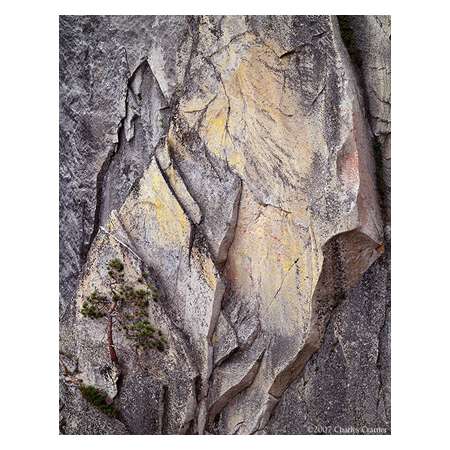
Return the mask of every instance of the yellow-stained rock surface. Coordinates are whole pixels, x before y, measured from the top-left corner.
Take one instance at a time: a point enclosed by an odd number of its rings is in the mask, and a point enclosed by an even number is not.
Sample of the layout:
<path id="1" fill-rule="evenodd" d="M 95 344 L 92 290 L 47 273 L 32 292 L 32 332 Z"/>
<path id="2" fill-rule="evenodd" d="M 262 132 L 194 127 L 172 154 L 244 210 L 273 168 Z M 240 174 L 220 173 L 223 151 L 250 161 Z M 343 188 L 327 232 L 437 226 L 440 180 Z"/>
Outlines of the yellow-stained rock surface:
<path id="1" fill-rule="evenodd" d="M 331 16 L 252 16 L 198 17 L 186 32 L 186 43 L 176 51 L 186 66 L 182 82 L 178 66 L 176 81 L 163 63 L 165 57 L 154 49 L 149 64 L 165 98 L 175 97 L 163 137 L 152 149 L 150 161 L 120 207 L 110 213 L 93 240 L 76 293 L 76 307 L 71 320 L 75 338 L 66 350 L 78 361 L 77 377 L 106 391 L 120 405 L 127 405 L 127 396 L 139 396 L 139 389 L 152 391 L 145 399 L 158 409 L 152 433 L 262 434 L 271 429 L 271 419 L 286 390 L 298 379 L 312 355 L 319 349 L 333 310 L 383 251 L 383 221 L 380 209 L 371 131 L 364 110 L 364 104 L 353 66 L 340 35 L 337 19 Z M 106 264 L 112 257 L 123 260 L 127 277 L 136 281 L 148 274 L 161 292 L 161 300 L 148 306 L 148 316 L 168 337 L 168 351 L 133 353 L 125 336 L 115 330 L 126 395 L 110 371 L 104 344 L 104 326 L 80 315 L 81 304 L 93 289 L 107 290 Z M 143 419 L 138 412 L 123 422 L 134 430 L 143 430 L 132 421 Z"/>

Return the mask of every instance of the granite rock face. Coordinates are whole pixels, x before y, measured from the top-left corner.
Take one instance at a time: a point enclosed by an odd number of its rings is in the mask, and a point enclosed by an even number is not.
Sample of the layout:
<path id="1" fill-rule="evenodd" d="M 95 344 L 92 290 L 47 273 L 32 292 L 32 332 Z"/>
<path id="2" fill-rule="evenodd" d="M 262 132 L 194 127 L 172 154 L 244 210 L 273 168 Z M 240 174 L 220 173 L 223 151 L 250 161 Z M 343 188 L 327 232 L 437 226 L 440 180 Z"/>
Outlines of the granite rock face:
<path id="1" fill-rule="evenodd" d="M 390 18 L 382 16 L 72 16 L 60 18 L 60 288 L 61 432 L 71 434 L 235 434 L 390 433 Z M 105 344 L 105 322 L 81 316 L 80 307 L 92 291 L 108 292 L 107 262 L 115 258 L 123 260 L 125 277 L 135 283 L 152 283 L 161 295 L 146 306 L 146 319 L 157 326 L 167 339 L 166 349 L 135 350 L 129 336 L 118 327 L 113 330 L 120 368 L 110 362 Z M 80 382 L 103 390 L 119 414 L 110 418 L 93 407 L 79 394 Z"/>

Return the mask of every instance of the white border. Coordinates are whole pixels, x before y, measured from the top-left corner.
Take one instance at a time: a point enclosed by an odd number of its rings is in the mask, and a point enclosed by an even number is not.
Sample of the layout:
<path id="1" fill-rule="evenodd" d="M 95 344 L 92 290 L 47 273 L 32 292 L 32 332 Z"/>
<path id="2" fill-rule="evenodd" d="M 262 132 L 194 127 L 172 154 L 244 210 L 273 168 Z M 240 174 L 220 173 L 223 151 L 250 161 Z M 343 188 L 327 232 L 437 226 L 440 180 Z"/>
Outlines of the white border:
<path id="1" fill-rule="evenodd" d="M 166 447 L 173 445 L 190 448 L 258 445 L 269 448 L 281 444 L 290 448 L 331 446 L 338 448 L 423 447 L 440 448 L 446 434 L 449 398 L 448 328 L 450 295 L 444 285 L 449 277 L 448 248 L 450 159 L 447 133 L 449 128 L 448 61 L 448 14 L 433 1 L 418 7 L 414 3 L 379 1 L 366 7 L 361 1 L 320 1 L 308 2 L 264 1 L 246 2 L 230 0 L 216 6 L 213 1 L 163 2 L 154 8 L 149 0 L 131 2 L 80 0 L 76 2 L 14 2 L 2 7 L 1 45 L 2 129 L 1 148 L 1 276 L 1 405 L 4 448 L 40 445 L 80 448 Z M 392 14 L 393 18 L 393 179 L 393 386 L 393 433 L 391 437 L 367 436 L 264 436 L 240 437 L 216 436 L 193 437 L 155 436 L 58 436 L 57 420 L 58 282 L 58 14 L 306 14 L 344 13 Z"/>

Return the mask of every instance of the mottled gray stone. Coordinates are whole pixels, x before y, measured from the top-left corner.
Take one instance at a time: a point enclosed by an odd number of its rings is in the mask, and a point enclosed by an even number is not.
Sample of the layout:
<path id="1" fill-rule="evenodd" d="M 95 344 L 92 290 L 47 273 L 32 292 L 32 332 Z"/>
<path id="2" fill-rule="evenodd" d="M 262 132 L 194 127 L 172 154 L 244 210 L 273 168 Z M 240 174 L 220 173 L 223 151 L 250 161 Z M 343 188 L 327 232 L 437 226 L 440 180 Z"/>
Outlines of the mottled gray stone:
<path id="1" fill-rule="evenodd" d="M 125 378 L 120 390 L 120 396 L 118 400 L 117 405 L 122 413 L 121 418 L 126 425 L 129 431 L 133 434 L 162 434 L 163 428 L 164 400 L 165 390 L 167 387 L 161 384 L 160 380 L 151 377 L 139 375 L 132 375 Z"/>
<path id="2" fill-rule="evenodd" d="M 169 108 L 175 88 L 183 77 L 190 43 L 187 19 L 182 16 L 60 16 L 60 287 L 61 306 L 65 308 L 75 292 L 77 282 L 88 251 L 100 224 L 105 222 L 111 209 L 119 207 L 133 184 L 141 176 L 160 137 L 167 128 Z M 138 114 L 133 114 L 133 103 Z"/>
<path id="3" fill-rule="evenodd" d="M 61 432 L 69 434 L 287 434 L 336 433 L 357 429 L 364 435 L 390 426 L 390 20 L 387 16 L 197 16 L 61 16 L 60 21 L 60 250 Z M 147 319 L 161 329 L 169 342 L 165 351 L 136 351 L 122 330 L 114 330 L 121 374 L 110 362 L 105 346 L 105 321 L 82 318 L 79 308 L 92 289 L 107 290 L 106 262 L 120 257 L 130 280 L 146 279 L 156 285 L 162 295 L 146 309 Z M 76 388 L 80 381 L 103 389 L 121 412 L 115 420 L 88 405 Z"/>
<path id="4" fill-rule="evenodd" d="M 81 395 L 78 387 L 66 383 L 60 379 L 60 396 L 65 400 L 60 403 L 60 417 L 59 426 L 61 434 L 100 435 L 117 435 L 130 434 L 126 427 L 120 420 L 107 416 L 88 403 Z"/>
<path id="5" fill-rule="evenodd" d="M 342 434 L 344 430 L 351 428 L 359 429 L 361 434 L 365 434 L 363 429 L 373 429 L 376 434 L 390 434 L 391 413 L 390 406 L 390 268 L 389 261 L 390 255 L 386 252 L 367 272 L 357 286 L 350 290 L 342 301 L 335 309 L 326 330 L 323 342 L 319 351 L 311 357 L 302 374 L 283 395 L 265 431 L 269 434 Z"/>

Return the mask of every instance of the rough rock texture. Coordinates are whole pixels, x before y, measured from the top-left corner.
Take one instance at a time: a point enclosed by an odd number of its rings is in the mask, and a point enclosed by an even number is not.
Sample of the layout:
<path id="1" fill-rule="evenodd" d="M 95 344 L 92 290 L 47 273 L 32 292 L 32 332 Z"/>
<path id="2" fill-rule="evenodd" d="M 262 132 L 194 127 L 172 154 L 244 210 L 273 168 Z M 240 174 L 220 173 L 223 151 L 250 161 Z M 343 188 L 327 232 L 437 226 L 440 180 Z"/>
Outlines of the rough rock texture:
<path id="1" fill-rule="evenodd" d="M 61 432 L 72 434 L 221 434 L 390 433 L 390 18 L 378 16 L 275 16 L 79 17 L 60 18 L 60 178 Z M 121 374 L 110 363 L 106 349 L 104 323 L 82 317 L 80 306 L 92 290 L 107 291 L 107 261 L 118 257 L 124 262 L 127 279 L 154 283 L 162 296 L 147 306 L 148 319 L 162 330 L 168 341 L 167 350 L 134 351 L 130 340 L 118 329 L 113 330 Z M 81 381 L 105 391 L 119 412 L 117 418 L 106 417 L 84 401 L 77 387 Z"/>

